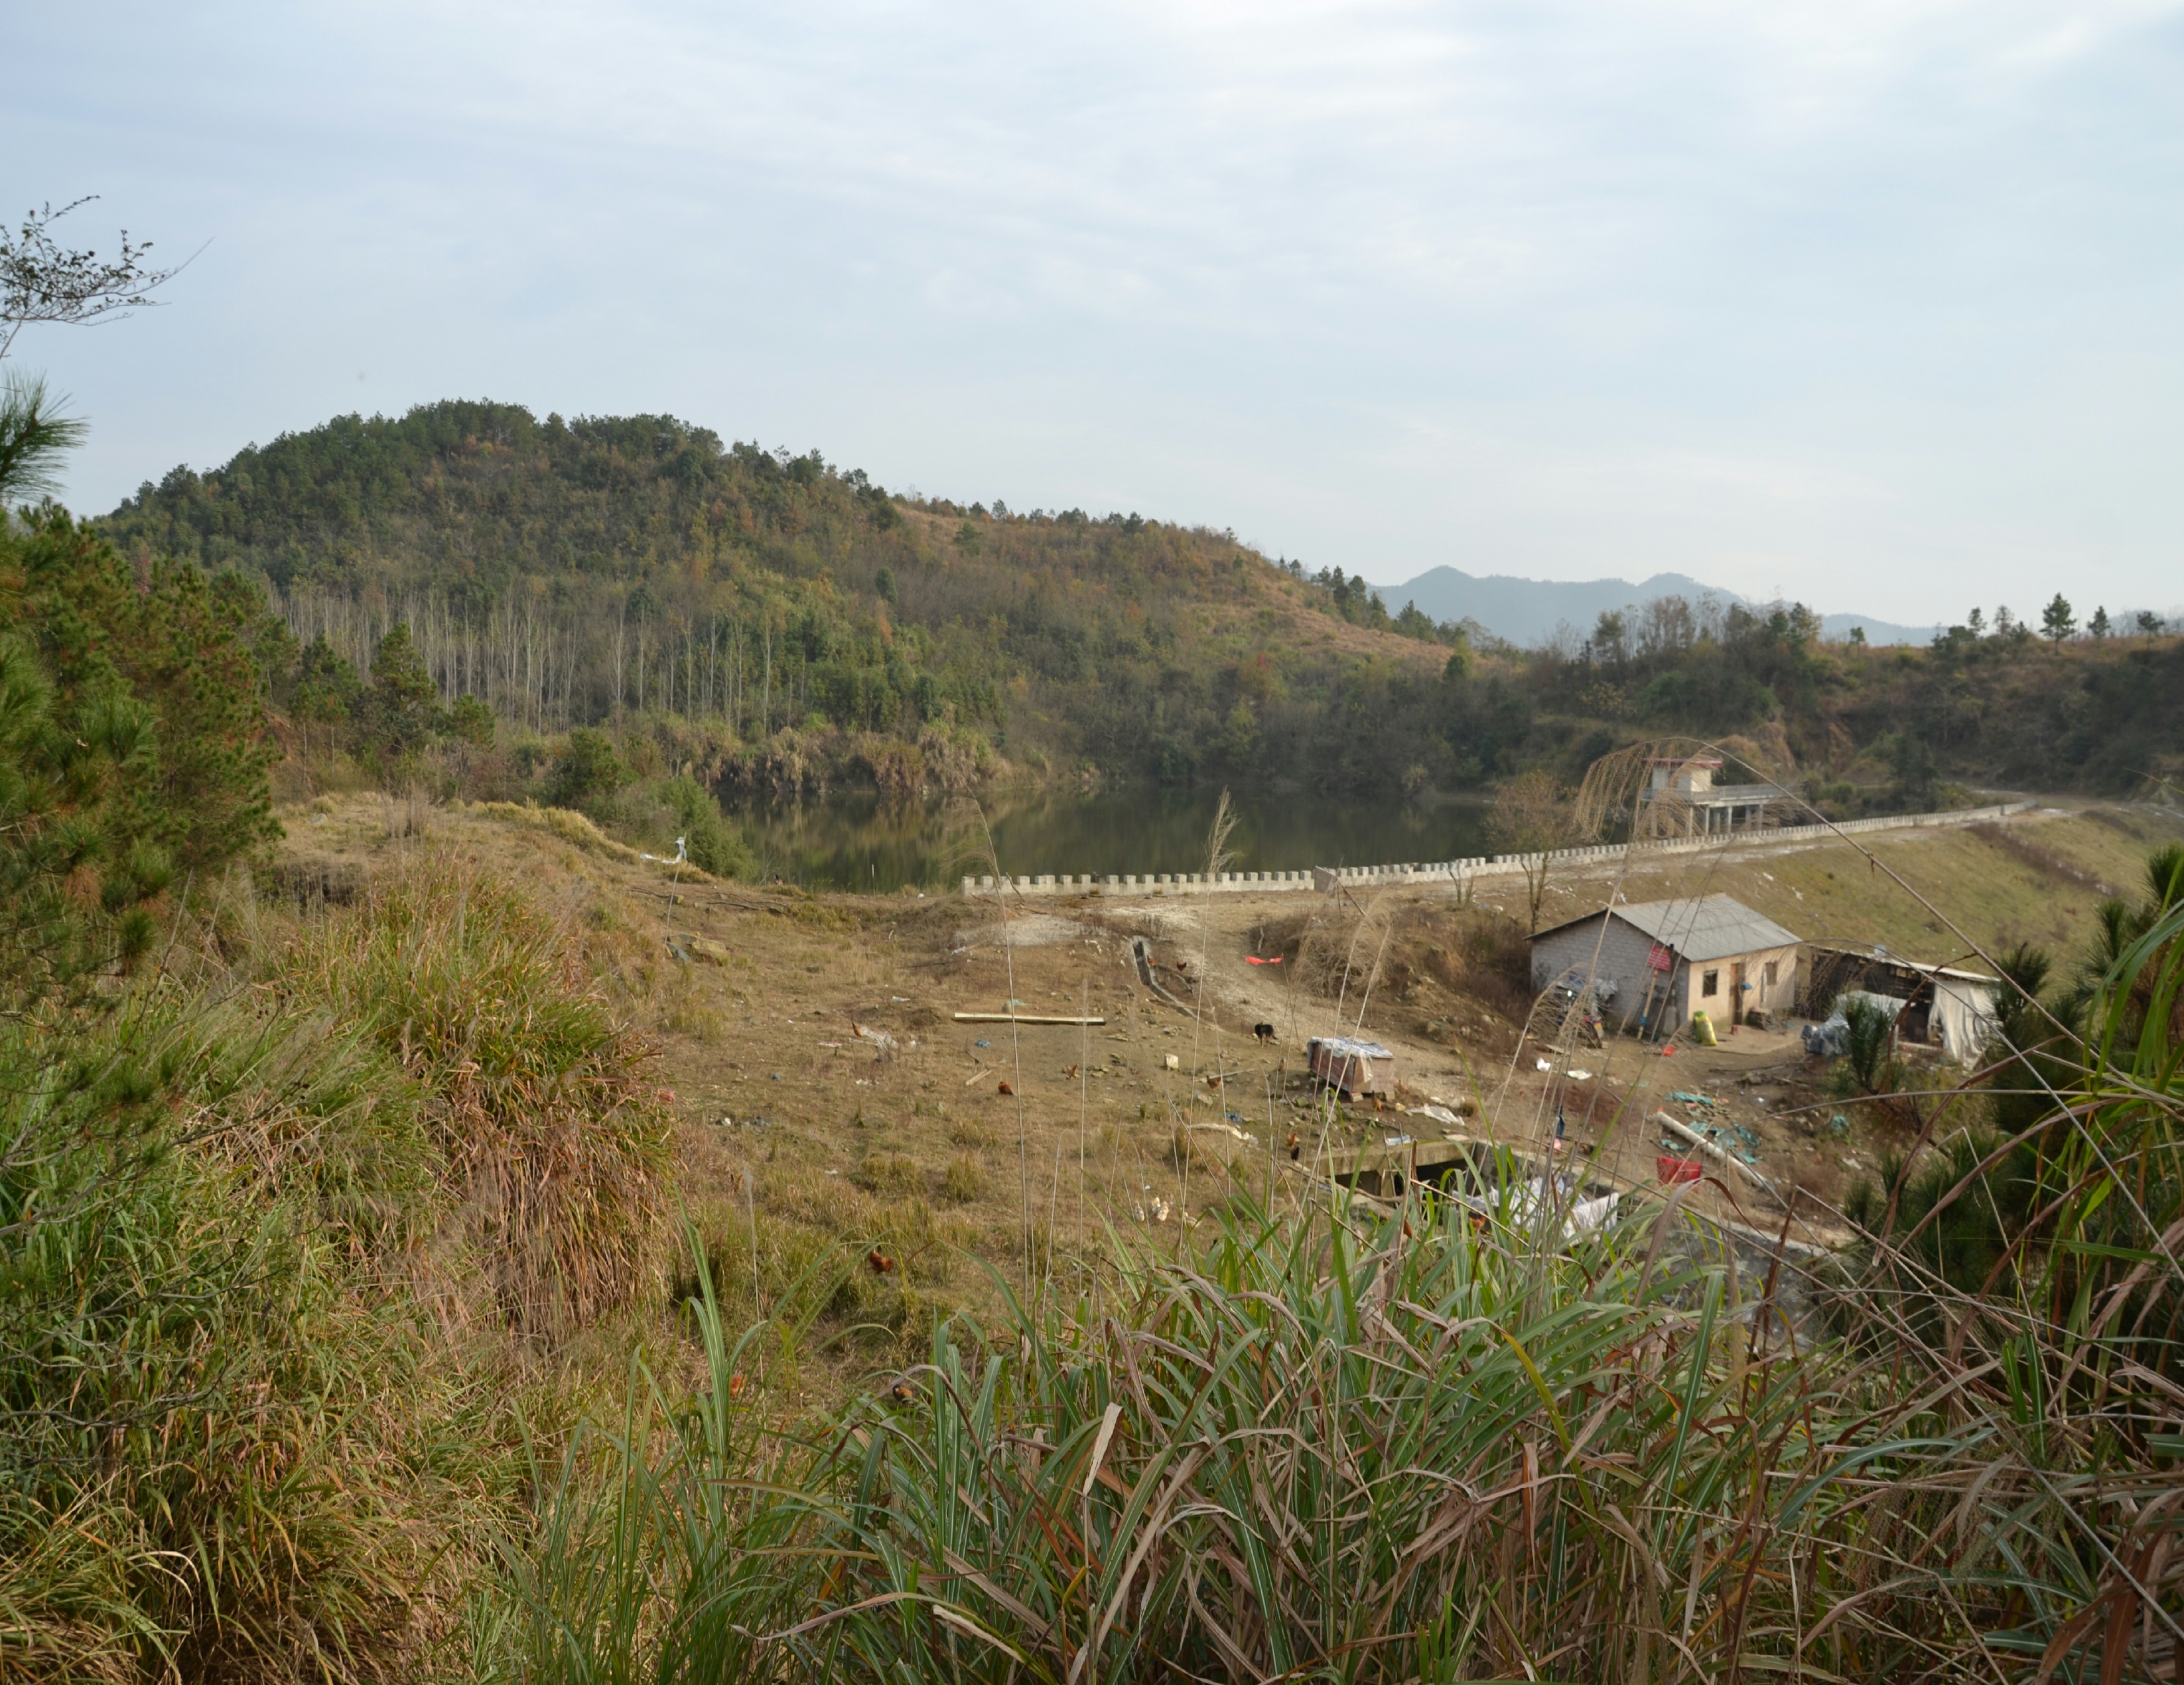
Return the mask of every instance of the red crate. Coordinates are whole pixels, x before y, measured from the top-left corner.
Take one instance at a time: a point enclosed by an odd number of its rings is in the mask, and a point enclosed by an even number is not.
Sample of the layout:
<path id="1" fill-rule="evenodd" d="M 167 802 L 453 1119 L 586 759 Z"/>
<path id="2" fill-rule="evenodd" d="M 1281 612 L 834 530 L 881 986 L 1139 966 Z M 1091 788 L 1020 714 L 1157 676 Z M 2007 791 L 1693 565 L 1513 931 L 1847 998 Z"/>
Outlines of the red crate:
<path id="1" fill-rule="evenodd" d="M 1702 1163 L 1665 1155 L 1657 1157 L 1657 1177 L 1662 1182 L 1670 1184 L 1695 1182 L 1702 1179 L 1703 1167 Z"/>

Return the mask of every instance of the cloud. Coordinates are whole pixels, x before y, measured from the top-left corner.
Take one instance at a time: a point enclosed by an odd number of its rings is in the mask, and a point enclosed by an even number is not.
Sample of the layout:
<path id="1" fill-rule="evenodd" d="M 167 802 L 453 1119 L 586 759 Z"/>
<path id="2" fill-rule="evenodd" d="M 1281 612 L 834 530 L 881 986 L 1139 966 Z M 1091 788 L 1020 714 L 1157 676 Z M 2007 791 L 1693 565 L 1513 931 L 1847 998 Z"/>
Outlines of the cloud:
<path id="1" fill-rule="evenodd" d="M 1062 9 L 965 3 L 367 5 L 301 11 L 231 3 L 38 14 L 18 28 L 16 90 L 0 128 L 19 198 L 105 192 L 102 211 L 178 247 L 216 238 L 166 313 L 110 334 L 25 344 L 81 394 L 98 425 L 75 494 L 96 507 L 180 457 L 199 462 L 359 400 L 395 406 L 460 390 L 573 410 L 660 409 L 864 463 L 883 478 L 1028 505 L 1112 502 L 1252 531 L 1274 547 L 1390 578 L 1435 564 L 1594 577 L 1638 550 L 1689 572 L 1788 554 L 1936 613 L 1997 568 L 2028 599 L 2056 558 L 2144 594 L 2184 534 L 2165 466 L 2184 444 L 2184 346 L 2172 305 L 2184 276 L 2184 33 L 2177 6 L 2096 0 L 2065 12 L 2017 0 L 1839 0 L 1751 7 L 1706 0 L 1543 0 L 1535 4 L 1099 3 Z"/>

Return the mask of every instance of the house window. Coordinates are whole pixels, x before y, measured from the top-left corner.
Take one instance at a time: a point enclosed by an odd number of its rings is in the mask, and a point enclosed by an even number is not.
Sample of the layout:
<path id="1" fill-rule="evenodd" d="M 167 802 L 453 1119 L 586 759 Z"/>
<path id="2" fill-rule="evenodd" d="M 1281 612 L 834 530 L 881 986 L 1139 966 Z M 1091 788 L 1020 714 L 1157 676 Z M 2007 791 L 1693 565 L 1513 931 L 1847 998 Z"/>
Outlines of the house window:
<path id="1" fill-rule="evenodd" d="M 1713 996 L 1718 993 L 1719 974 L 1718 970 L 1709 969 L 1703 972 L 1702 977 L 1702 996 Z"/>
<path id="2" fill-rule="evenodd" d="M 1770 990 L 1775 988 L 1778 979 L 1778 962 L 1774 961 L 1767 961 L 1763 967 L 1763 982 L 1766 988 Z"/>

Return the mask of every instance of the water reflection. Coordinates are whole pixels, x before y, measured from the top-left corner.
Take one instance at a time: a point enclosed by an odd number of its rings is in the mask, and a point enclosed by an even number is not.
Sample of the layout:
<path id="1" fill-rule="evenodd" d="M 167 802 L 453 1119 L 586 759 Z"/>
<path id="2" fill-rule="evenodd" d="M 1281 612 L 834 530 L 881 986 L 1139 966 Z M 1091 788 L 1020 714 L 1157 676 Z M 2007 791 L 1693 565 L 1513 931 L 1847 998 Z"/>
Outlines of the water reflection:
<path id="1" fill-rule="evenodd" d="M 1003 872 L 1012 873 L 1142 873 L 1201 870 L 1218 789 L 1162 788 L 1097 793 L 991 796 L 984 803 Z M 952 887 L 961 873 L 988 869 L 967 857 L 947 805 L 884 806 L 874 794 L 857 791 L 799 805 L 742 809 L 734 815 L 749 834 L 766 873 L 810 887 L 888 893 L 904 886 Z M 1484 853 L 1482 804 L 1446 801 L 1429 808 L 1266 792 L 1238 792 L 1231 798 L 1239 817 L 1230 843 L 1235 870 L 1273 870 L 1448 859 Z"/>

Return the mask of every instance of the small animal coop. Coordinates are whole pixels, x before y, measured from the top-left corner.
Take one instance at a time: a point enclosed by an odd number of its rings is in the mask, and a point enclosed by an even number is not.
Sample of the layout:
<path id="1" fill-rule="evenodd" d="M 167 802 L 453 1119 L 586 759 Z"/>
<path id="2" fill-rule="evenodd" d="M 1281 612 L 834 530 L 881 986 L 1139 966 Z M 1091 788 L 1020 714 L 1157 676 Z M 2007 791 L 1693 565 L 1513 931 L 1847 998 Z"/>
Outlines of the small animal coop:
<path id="1" fill-rule="evenodd" d="M 1312 1038 L 1306 1048 L 1310 1070 L 1316 1080 L 1349 1097 L 1392 1093 L 1394 1086 L 1393 1053 L 1380 1044 L 1351 1037 Z"/>

